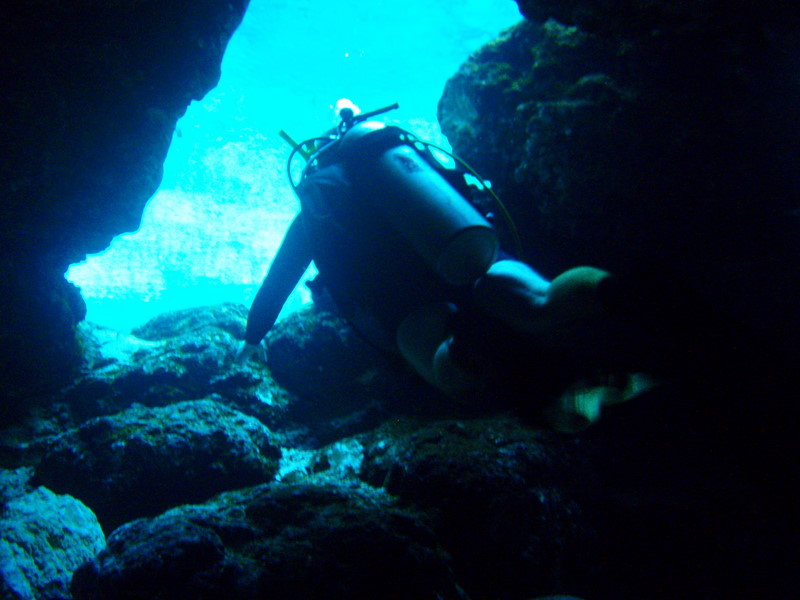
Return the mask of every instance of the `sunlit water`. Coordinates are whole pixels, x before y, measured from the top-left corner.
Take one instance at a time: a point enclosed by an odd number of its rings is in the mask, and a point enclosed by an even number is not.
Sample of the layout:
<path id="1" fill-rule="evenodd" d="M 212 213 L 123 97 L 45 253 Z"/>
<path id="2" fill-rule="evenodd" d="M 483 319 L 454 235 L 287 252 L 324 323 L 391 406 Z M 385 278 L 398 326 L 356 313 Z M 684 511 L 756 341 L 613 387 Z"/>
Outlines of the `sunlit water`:
<path id="1" fill-rule="evenodd" d="M 71 267 L 66 276 L 83 290 L 90 321 L 125 331 L 166 310 L 223 302 L 250 303 L 299 205 L 287 183 L 285 162 L 291 149 L 276 133 L 283 128 L 297 141 L 317 135 L 334 124 L 332 105 L 338 98 L 349 97 L 366 111 L 397 102 L 401 108 L 384 117 L 429 140 L 446 145 L 436 125 L 436 107 L 445 82 L 474 51 L 521 18 L 514 0 L 469 0 L 450 4 L 416 0 L 387 0 L 376 4 L 345 0 L 337 2 L 252 0 L 243 22 L 230 41 L 223 63 L 221 83 L 201 101 L 193 103 L 176 127 L 161 188 L 147 205 L 139 231 L 118 236 L 107 251 Z M 287 304 L 287 312 L 309 300 L 302 283 Z"/>

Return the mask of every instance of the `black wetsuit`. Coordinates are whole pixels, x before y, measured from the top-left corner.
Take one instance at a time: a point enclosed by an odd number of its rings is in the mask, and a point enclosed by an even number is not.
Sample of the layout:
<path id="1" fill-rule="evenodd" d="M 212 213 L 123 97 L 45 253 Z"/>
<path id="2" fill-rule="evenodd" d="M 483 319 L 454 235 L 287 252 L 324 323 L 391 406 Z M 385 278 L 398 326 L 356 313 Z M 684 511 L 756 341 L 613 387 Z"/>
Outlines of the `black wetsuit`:
<path id="1" fill-rule="evenodd" d="M 396 326 L 412 311 L 431 302 L 443 301 L 460 302 L 469 290 L 447 285 L 411 248 L 409 244 L 388 224 L 376 205 L 383 199 L 365 196 L 360 190 L 370 186 L 353 185 L 353 181 L 369 174 L 349 174 L 340 162 L 322 168 L 307 176 L 297 188 L 302 210 L 292 223 L 263 283 L 252 304 L 247 324 L 246 341 L 252 344 L 259 343 L 275 322 L 285 301 L 313 259 L 319 271 L 320 280 L 329 292 L 343 316 L 373 344 L 385 350 L 394 351 Z"/>
<path id="2" fill-rule="evenodd" d="M 318 269 L 320 281 L 333 299 L 343 317 L 373 345 L 385 351 L 397 353 L 396 334 L 399 324 L 416 309 L 437 302 L 450 302 L 458 308 L 450 325 L 456 341 L 452 348 L 454 358 L 468 370 L 483 371 L 496 389 L 518 386 L 533 379 L 551 381 L 554 387 L 563 383 L 559 371 L 563 365 L 545 358 L 535 341 L 482 311 L 474 302 L 471 284 L 457 287 L 446 284 L 384 217 L 380 209 L 380 201 L 403 201 L 389 194 L 379 198 L 381 191 L 370 178 L 369 162 L 352 161 L 331 163 L 307 175 L 297 188 L 302 210 L 292 223 L 251 306 L 245 340 L 251 344 L 258 344 L 274 324 L 287 298 L 313 259 Z M 464 177 L 454 170 L 441 174 L 464 195 Z M 500 259 L 510 257 L 502 252 Z"/>

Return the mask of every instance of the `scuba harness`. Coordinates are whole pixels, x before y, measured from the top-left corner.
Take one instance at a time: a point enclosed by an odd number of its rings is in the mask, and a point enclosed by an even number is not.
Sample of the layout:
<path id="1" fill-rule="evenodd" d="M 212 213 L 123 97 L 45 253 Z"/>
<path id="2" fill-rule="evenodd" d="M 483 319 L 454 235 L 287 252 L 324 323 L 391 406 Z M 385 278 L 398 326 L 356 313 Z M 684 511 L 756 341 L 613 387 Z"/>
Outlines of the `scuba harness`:
<path id="1" fill-rule="evenodd" d="M 357 115 L 348 107 L 340 110 L 341 121 L 334 132 L 327 136 L 311 138 L 298 144 L 284 132 L 279 133 L 293 148 L 287 161 L 287 172 L 290 185 L 297 195 L 300 183 L 317 170 L 338 161 L 360 172 L 368 172 L 370 176 L 360 178 L 367 196 L 373 200 L 376 207 L 427 263 L 450 285 L 464 285 L 483 275 L 496 259 L 499 249 L 497 233 L 481 212 L 467 198 L 469 191 L 459 191 L 443 174 L 456 173 L 462 176 L 469 174 L 480 184 L 479 190 L 489 195 L 508 226 L 518 256 L 521 250 L 519 237 L 510 215 L 486 181 L 461 159 L 437 145 L 424 141 L 397 126 L 388 126 L 370 118 L 398 108 L 397 103 L 377 110 Z M 434 155 L 433 149 L 449 157 L 464 171 L 446 169 Z M 293 162 L 298 154 L 306 161 L 298 182 L 293 178 Z"/>

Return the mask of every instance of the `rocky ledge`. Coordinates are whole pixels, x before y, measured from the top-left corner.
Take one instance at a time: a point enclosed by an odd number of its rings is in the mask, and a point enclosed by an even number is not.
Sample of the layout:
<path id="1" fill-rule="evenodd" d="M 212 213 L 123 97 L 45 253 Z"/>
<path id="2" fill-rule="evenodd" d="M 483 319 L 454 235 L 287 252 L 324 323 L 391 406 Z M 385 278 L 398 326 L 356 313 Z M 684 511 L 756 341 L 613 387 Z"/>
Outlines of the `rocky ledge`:
<path id="1" fill-rule="evenodd" d="M 713 593 L 757 593 L 769 572 L 772 589 L 784 589 L 790 575 L 783 551 L 792 534 L 785 524 L 789 504 L 778 502 L 787 485 L 772 452 L 776 437 L 765 439 L 758 420 L 722 412 L 708 391 L 665 386 L 611 412 L 595 428 L 575 437 L 552 433 L 502 407 L 537 402 L 537 398 L 496 399 L 478 406 L 457 406 L 430 391 L 402 366 L 374 353 L 336 315 L 312 308 L 281 321 L 269 337 L 269 359 L 235 363 L 245 318 L 244 306 L 224 305 L 162 315 L 130 336 L 91 326 L 81 328 L 85 346 L 91 349 L 83 374 L 61 392 L 28 407 L 24 418 L 0 431 L 0 524 L 3 534 L 0 589 L 10 598 L 105 600 L 127 598 L 391 598 L 516 599 L 566 592 L 585 598 L 641 599 L 656 593 L 698 599 Z"/>

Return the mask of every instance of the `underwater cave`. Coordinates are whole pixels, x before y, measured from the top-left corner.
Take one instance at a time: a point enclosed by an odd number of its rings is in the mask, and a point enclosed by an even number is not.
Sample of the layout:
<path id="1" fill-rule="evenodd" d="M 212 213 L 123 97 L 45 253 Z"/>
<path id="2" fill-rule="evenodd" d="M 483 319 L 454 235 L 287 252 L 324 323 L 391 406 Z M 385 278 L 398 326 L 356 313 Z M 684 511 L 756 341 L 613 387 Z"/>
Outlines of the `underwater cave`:
<path id="1" fill-rule="evenodd" d="M 794 508 L 797 401 L 793 378 L 800 365 L 800 220 L 800 18 L 780 0 L 760 4 L 621 0 L 470 0 L 459 4 L 179 0 L 117 2 L 38 2 L 4 10 L 5 69 L 3 102 L 0 384 L 0 597 L 18 600 L 177 598 L 612 600 L 789 597 L 796 589 Z M 546 342 L 510 359 L 523 384 L 491 387 L 469 404 L 439 393 L 397 358 L 371 346 L 337 306 L 314 295 L 303 277 L 267 337 L 268 353 L 239 363 L 250 305 L 300 205 L 287 180 L 288 136 L 303 141 L 336 126 L 335 102 L 348 97 L 366 111 L 400 103 L 379 118 L 450 151 L 484 177 L 503 204 L 498 239 L 550 280 L 575 266 L 592 265 L 618 275 L 620 323 L 642 329 L 626 372 L 608 374 L 607 339 L 588 338 L 588 352 L 547 351 Z M 542 407 L 585 399 L 584 389 L 606 389 L 620 375 L 633 381 L 652 354 L 652 381 L 628 402 L 609 406 L 595 425 L 572 432 L 555 430 Z"/>

